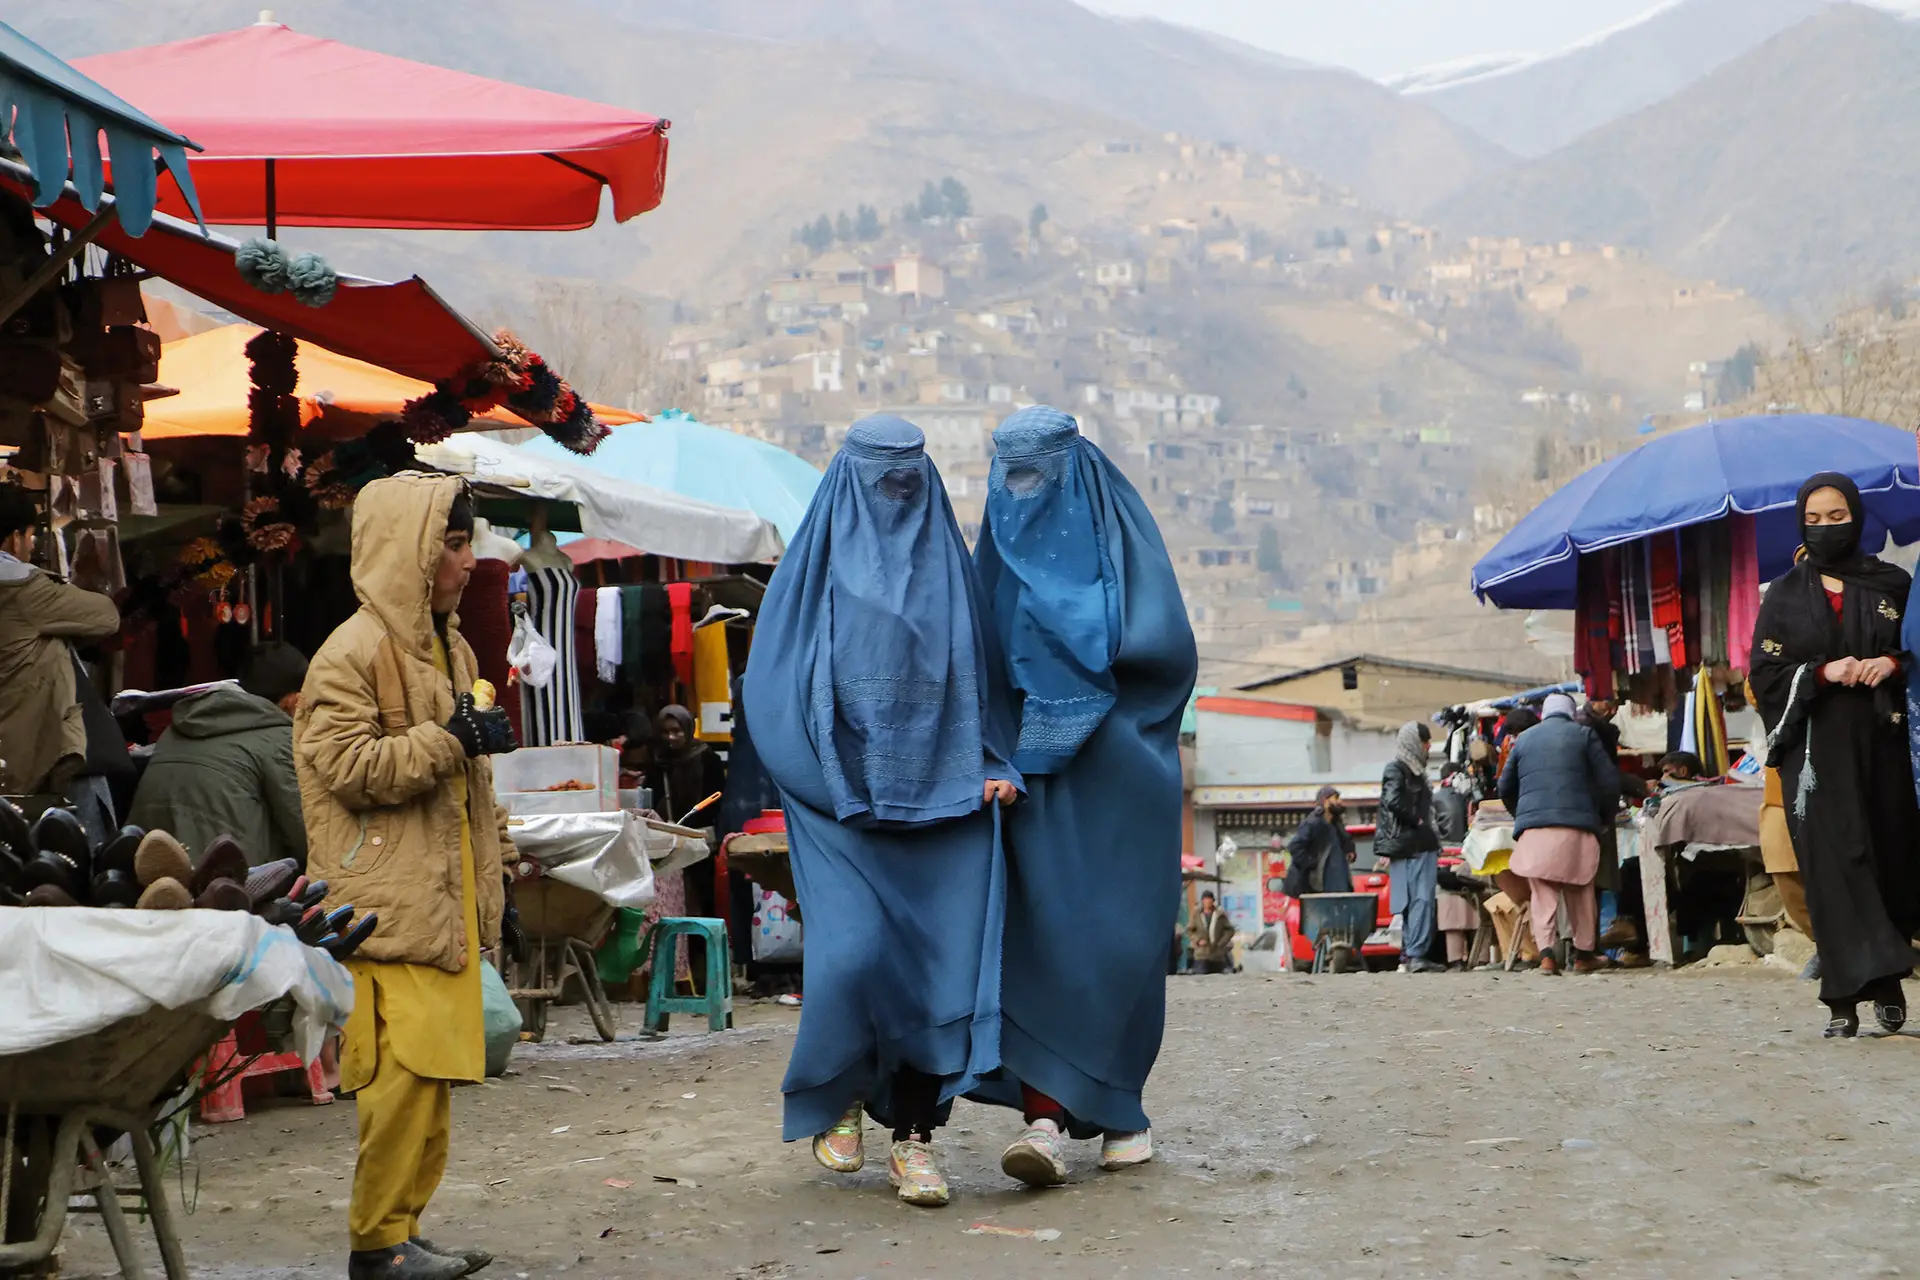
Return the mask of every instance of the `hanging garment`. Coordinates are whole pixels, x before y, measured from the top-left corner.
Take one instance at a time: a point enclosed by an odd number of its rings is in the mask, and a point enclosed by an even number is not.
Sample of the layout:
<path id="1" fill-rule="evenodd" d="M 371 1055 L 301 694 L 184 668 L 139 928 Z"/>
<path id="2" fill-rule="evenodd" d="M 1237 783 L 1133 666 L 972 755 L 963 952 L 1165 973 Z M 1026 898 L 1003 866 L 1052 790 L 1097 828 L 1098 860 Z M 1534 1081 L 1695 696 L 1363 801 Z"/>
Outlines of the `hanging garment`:
<path id="1" fill-rule="evenodd" d="M 1731 541 L 1728 521 L 1722 519 L 1702 525 L 1702 647 L 1699 660 L 1711 666 L 1729 662 L 1729 622 L 1731 579 Z"/>
<path id="2" fill-rule="evenodd" d="M 1027 779 L 1028 796 L 1007 813 L 1009 871 L 1003 993 L 1002 1053 L 1007 1073 L 975 1096 L 1018 1109 L 1024 1084 L 1060 1102 L 1074 1133 L 1137 1132 L 1150 1127 L 1140 1095 L 1162 1044 L 1167 946 L 1179 911 L 1182 792 L 1177 733 L 1196 677 L 1197 653 L 1174 570 L 1153 516 L 1134 488 L 1066 414 L 1043 406 L 1014 413 L 999 429 L 976 565 L 1021 709 L 1015 765 Z"/>
<path id="3" fill-rule="evenodd" d="M 982 801 L 987 780 L 1020 781 L 1011 764 L 1013 711 L 966 546 L 919 429 L 894 417 L 856 422 L 829 467 L 767 588 L 743 689 L 757 755 L 782 794 L 795 883 L 805 922 L 805 1001 L 784 1084 L 784 1137 L 795 1141 L 825 1132 L 858 1100 L 885 1126 L 894 1122 L 897 1082 L 934 1078 L 933 1123 L 943 1122 L 951 1102 L 1000 1066 L 1001 945 L 1006 885 L 1000 807 Z"/>
<path id="4" fill-rule="evenodd" d="M 1575 628 L 1575 668 L 1584 678 L 1587 697 L 1593 699 L 1615 697 L 1614 670 L 1609 632 L 1610 608 L 1606 590 L 1605 566 L 1602 556 L 1589 553 L 1580 557 L 1577 566 L 1577 602 Z"/>
<path id="5" fill-rule="evenodd" d="M 1702 655 L 1700 603 L 1701 579 L 1700 575 L 1701 551 L 1700 527 L 1690 526 L 1679 531 L 1679 586 L 1685 647 L 1689 662 L 1699 662 Z"/>
<path id="6" fill-rule="evenodd" d="M 1728 629 L 1728 662 L 1736 671 L 1745 672 L 1750 668 L 1752 637 L 1760 606 L 1760 594 L 1758 577 L 1756 524 L 1752 516 L 1736 514 L 1730 517 L 1730 583 Z"/>
<path id="7" fill-rule="evenodd" d="M 728 742 L 731 738 L 732 697 L 727 625 L 720 623 L 697 629 L 693 634 L 693 687 L 695 702 L 693 709 L 696 719 L 695 735 L 705 741 Z"/>
<path id="8" fill-rule="evenodd" d="M 1723 709 L 1709 669 L 1703 665 L 1696 674 L 1693 693 L 1693 720 L 1696 744 L 1695 750 L 1705 767 L 1703 776 L 1720 777 L 1726 774 L 1730 766 Z"/>
<path id="9" fill-rule="evenodd" d="M 618 677 L 620 667 L 624 659 L 624 613 L 620 587 L 601 587 L 594 592 L 598 602 L 594 633 L 595 665 L 599 679 L 604 683 L 613 683 Z"/>
<path id="10" fill-rule="evenodd" d="M 523 680 L 521 687 L 522 716 L 527 735 L 522 745 L 541 746 L 582 741 L 584 737 L 574 635 L 574 605 L 580 587 L 569 568 L 527 569 L 528 619 L 534 631 L 553 649 L 556 659 L 553 676 L 544 688 L 533 688 Z"/>
<path id="11" fill-rule="evenodd" d="M 691 687 L 694 680 L 693 662 L 694 640 L 692 609 L 693 584 L 684 582 L 667 585 L 666 590 L 671 616 L 670 654 L 676 678 L 682 685 Z"/>
<path id="12" fill-rule="evenodd" d="M 1630 674 L 1638 674 L 1655 666 L 1646 550 L 1643 543 L 1634 543 L 1623 548 L 1621 556 L 1622 608 L 1625 631 L 1624 643 L 1627 669 Z"/>
<path id="13" fill-rule="evenodd" d="M 1682 722 L 1676 748 L 1680 752 L 1699 755 L 1697 717 L 1698 707 L 1697 692 L 1698 674 L 1696 674 L 1681 707 Z"/>
<path id="14" fill-rule="evenodd" d="M 1657 630 L 1664 634 L 1668 662 L 1677 669 L 1686 667 L 1688 663 L 1679 581 L 1679 561 L 1677 535 L 1672 533 L 1660 533 L 1650 539 L 1652 621 Z"/>
<path id="15" fill-rule="evenodd" d="M 1611 663 L 1618 676 L 1629 673 L 1625 655 L 1625 637 L 1624 592 L 1621 554 L 1619 548 L 1610 548 L 1601 552 L 1602 574 L 1608 609 L 1608 630 Z"/>
<path id="16" fill-rule="evenodd" d="M 596 645 L 598 598 L 596 590 L 584 587 L 576 596 L 574 606 L 574 666 L 580 686 L 580 695 L 584 706 L 594 703 L 600 682 L 598 678 Z"/>

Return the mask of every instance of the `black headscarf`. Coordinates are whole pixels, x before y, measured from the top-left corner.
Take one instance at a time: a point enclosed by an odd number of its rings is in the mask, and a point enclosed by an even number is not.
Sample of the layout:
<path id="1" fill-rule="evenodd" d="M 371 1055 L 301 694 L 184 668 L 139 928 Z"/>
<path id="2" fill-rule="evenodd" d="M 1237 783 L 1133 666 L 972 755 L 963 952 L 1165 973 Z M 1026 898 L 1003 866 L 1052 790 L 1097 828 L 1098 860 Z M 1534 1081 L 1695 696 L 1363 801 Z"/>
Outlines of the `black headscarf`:
<path id="1" fill-rule="evenodd" d="M 1851 524 L 1826 527 L 1851 532 L 1844 546 L 1825 551 L 1809 545 L 1802 545 L 1802 554 L 1820 574 L 1885 592 L 1904 591 L 1904 573 L 1873 556 L 1861 554 L 1859 548 L 1865 532 L 1866 513 L 1858 486 L 1849 476 L 1835 472 L 1823 472 L 1810 477 L 1797 492 L 1796 507 L 1798 525 L 1805 539 L 1807 506 L 1812 494 L 1824 488 L 1836 489 L 1845 498 L 1852 516 Z"/>

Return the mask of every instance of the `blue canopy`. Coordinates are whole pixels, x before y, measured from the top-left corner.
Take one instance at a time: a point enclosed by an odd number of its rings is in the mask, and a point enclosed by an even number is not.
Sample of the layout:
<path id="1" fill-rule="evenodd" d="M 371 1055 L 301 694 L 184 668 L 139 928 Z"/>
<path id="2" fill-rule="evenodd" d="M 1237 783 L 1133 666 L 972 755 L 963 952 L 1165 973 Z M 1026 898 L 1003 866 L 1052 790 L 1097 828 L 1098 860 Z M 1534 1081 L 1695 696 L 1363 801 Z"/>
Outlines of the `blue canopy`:
<path id="1" fill-rule="evenodd" d="M 823 475 L 819 470 L 794 454 L 763 441 L 698 422 L 681 410 L 666 410 L 652 422 L 616 426 L 590 457 L 582 459 L 543 437 L 523 446 L 527 451 L 587 466 L 628 482 L 661 489 L 723 507 L 751 511 L 775 525 L 790 546 Z"/>
<path id="2" fill-rule="evenodd" d="M 1761 581 L 1769 581 L 1790 567 L 1799 538 L 1794 523 L 1797 490 L 1807 477 L 1822 470 L 1843 472 L 1860 486 L 1870 518 L 1862 547 L 1877 551 L 1889 531 L 1900 544 L 1920 538 L 1920 456 L 1913 431 L 1862 420 L 1822 415 L 1783 415 L 1740 418 L 1708 423 L 1658 438 L 1587 471 L 1529 512 L 1472 570 L 1475 593 L 1502 608 L 1574 609 L 1578 555 L 1736 513 L 1755 515 Z"/>
<path id="3" fill-rule="evenodd" d="M 156 197 L 157 174 L 152 157 L 173 174 L 190 209 L 200 218 L 199 201 L 185 160 L 185 148 L 199 146 L 165 127 L 5 24 L 0 22 L 0 139 L 8 139 L 20 153 L 31 179 L 33 203 L 44 207 L 59 197 L 70 177 L 80 203 L 90 212 L 96 210 L 106 185 L 100 136 L 104 131 L 115 168 L 114 197 L 119 220 L 129 235 L 141 236 L 150 225 Z"/>

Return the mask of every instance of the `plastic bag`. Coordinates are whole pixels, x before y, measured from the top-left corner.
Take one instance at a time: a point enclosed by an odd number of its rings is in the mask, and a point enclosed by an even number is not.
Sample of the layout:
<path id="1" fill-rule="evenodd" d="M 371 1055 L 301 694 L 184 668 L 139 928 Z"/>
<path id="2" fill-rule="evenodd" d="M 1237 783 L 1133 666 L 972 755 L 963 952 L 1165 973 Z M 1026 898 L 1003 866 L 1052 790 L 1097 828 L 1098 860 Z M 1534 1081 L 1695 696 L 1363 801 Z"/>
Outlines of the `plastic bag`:
<path id="1" fill-rule="evenodd" d="M 799 962 L 803 953 L 803 927 L 801 921 L 792 917 L 787 899 L 780 894 L 756 884 L 752 934 L 752 958 L 758 962 Z"/>
<path id="2" fill-rule="evenodd" d="M 551 682 L 558 659 L 555 649 L 533 626 L 529 618 L 524 613 L 517 616 L 507 654 L 508 661 L 518 671 L 520 679 L 526 686 L 542 690 Z"/>
<path id="3" fill-rule="evenodd" d="M 507 987 L 495 965 L 482 961 L 481 976 L 485 1046 L 485 1075 L 491 1078 L 501 1076 L 506 1070 L 513 1047 L 517 1044 L 523 1023 L 520 1012 L 509 995 Z"/>

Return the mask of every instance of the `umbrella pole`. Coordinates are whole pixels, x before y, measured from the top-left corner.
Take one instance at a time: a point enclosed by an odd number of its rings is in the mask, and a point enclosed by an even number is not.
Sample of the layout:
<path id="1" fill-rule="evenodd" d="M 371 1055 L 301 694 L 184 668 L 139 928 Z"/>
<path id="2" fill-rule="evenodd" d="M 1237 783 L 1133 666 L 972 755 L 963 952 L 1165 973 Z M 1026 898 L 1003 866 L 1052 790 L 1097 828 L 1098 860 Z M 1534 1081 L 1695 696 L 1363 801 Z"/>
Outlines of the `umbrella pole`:
<path id="1" fill-rule="evenodd" d="M 264 161 L 265 191 L 265 223 L 266 239 L 277 240 L 277 185 L 276 162 L 272 157 Z"/>

